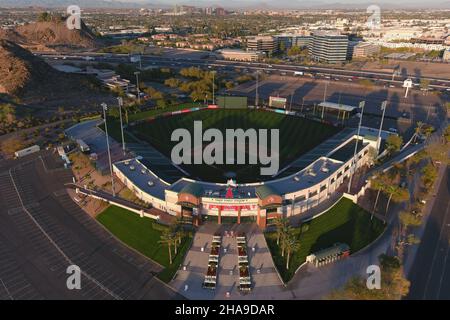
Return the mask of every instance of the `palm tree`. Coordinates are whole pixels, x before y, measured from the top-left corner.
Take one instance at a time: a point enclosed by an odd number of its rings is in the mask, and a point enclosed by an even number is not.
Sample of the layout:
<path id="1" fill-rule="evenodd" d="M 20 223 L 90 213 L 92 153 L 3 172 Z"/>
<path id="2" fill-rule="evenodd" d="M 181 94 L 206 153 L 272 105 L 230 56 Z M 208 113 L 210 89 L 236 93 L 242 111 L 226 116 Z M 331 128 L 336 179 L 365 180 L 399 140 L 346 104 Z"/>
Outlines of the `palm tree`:
<path id="1" fill-rule="evenodd" d="M 376 209 L 376 208 L 379 198 L 380 193 L 385 190 L 386 186 L 387 188 L 386 180 L 385 182 L 386 178 L 384 175 L 380 175 L 378 176 L 374 176 L 371 181 L 371 187 L 376 190 L 377 190 L 377 194 L 374 205 L 373 210 L 374 212 Z"/>
<path id="2" fill-rule="evenodd" d="M 282 229 L 280 240 L 281 244 L 282 253 L 281 254 L 283 258 L 286 250 L 286 244 L 290 236 L 293 232 L 293 228 L 291 226 L 287 225 Z"/>
<path id="3" fill-rule="evenodd" d="M 289 266 L 291 254 L 292 252 L 297 250 L 300 248 L 300 244 L 297 238 L 294 234 L 290 233 L 285 240 L 285 245 L 287 253 L 286 265 L 286 269 L 289 269 Z"/>
<path id="4" fill-rule="evenodd" d="M 165 244 L 168 246 L 169 254 L 169 263 L 172 264 L 172 254 L 171 247 L 173 243 L 174 245 L 174 240 L 173 233 L 168 229 L 166 230 L 164 230 L 160 237 L 161 241 L 160 239 L 159 243 Z M 176 250 L 176 244 L 175 246 L 175 252 Z"/>
<path id="5" fill-rule="evenodd" d="M 277 237 L 277 245 L 279 245 L 281 236 L 282 236 L 283 230 L 284 229 L 287 227 L 288 223 L 288 219 L 284 218 L 279 218 L 279 217 L 273 220 L 276 227 Z"/>
<path id="6" fill-rule="evenodd" d="M 420 121 L 418 122 L 417 122 L 414 134 L 414 141 L 415 143 L 417 138 L 422 132 L 422 128 L 424 124 L 424 123 Z"/>
<path id="7" fill-rule="evenodd" d="M 388 185 L 385 191 L 389 196 L 387 204 L 386 209 L 385 215 L 387 215 L 389 206 L 392 199 L 395 202 L 400 202 L 409 199 L 409 193 L 408 189 L 399 187 L 400 186 L 394 185 Z"/>

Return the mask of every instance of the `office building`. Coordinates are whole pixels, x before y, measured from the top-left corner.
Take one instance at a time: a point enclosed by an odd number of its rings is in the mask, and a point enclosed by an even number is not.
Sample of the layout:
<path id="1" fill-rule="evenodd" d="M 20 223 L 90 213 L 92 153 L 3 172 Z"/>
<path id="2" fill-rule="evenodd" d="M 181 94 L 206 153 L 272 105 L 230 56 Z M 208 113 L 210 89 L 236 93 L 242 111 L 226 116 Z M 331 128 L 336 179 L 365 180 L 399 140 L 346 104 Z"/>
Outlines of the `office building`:
<path id="1" fill-rule="evenodd" d="M 309 51 L 311 56 L 313 60 L 329 63 L 338 63 L 343 62 L 347 60 L 347 55 L 349 43 L 348 36 L 336 33 L 326 32 L 317 32 L 313 34 L 311 44 L 310 42 Z"/>
<path id="2" fill-rule="evenodd" d="M 361 43 L 362 42 L 359 43 L 353 47 L 352 57 L 355 58 L 359 58 L 372 56 L 380 52 L 380 46 L 369 43 Z"/>
<path id="3" fill-rule="evenodd" d="M 223 49 L 216 52 L 216 56 L 221 59 L 237 61 L 259 61 L 263 56 L 264 58 L 264 53 L 260 51 L 247 51 L 235 49 Z"/>
<path id="4" fill-rule="evenodd" d="M 263 52 L 267 55 L 271 55 L 272 54 L 278 50 L 277 42 L 276 38 L 275 38 L 271 36 L 257 36 L 255 37 L 248 37 L 247 40 L 247 49 L 250 51 L 259 51 Z"/>

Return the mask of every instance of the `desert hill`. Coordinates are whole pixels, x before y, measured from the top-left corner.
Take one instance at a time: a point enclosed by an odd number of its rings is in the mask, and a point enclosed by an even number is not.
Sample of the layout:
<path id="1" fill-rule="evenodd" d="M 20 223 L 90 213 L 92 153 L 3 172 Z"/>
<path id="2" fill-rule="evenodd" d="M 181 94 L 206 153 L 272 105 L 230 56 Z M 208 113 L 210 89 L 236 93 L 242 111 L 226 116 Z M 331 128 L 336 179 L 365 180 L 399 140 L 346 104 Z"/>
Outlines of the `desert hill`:
<path id="1" fill-rule="evenodd" d="M 46 106 L 60 105 L 71 106 L 81 108 L 99 100 L 108 98 L 109 94 L 101 90 L 95 80 L 87 76 L 81 75 L 63 73 L 54 69 L 39 57 L 35 56 L 27 50 L 13 42 L 8 40 L 0 40 L 0 93 L 13 97 L 18 97 L 25 103 L 29 105 Z"/>
<path id="2" fill-rule="evenodd" d="M 60 51 L 82 49 L 94 49 L 101 46 L 101 42 L 83 22 L 81 30 L 69 30 L 67 27 L 64 19 L 53 19 L 50 21 L 42 21 L 19 26 L 12 30 L 0 30 L 0 39 L 4 39 L 12 41 L 30 50 L 43 51 Z"/>

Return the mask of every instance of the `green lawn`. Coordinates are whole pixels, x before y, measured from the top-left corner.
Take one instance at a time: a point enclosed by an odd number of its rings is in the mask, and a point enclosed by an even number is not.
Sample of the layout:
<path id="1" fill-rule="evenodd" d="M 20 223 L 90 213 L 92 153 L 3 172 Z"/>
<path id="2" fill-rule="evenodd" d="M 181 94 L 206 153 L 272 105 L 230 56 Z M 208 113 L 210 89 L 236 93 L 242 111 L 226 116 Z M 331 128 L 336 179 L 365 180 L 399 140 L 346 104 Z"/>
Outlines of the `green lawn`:
<path id="1" fill-rule="evenodd" d="M 185 254 L 189 248 L 192 238 L 187 236 L 182 242 L 177 254 L 173 259 L 172 265 L 169 265 L 169 256 L 167 246 L 159 243 L 161 232 L 168 227 L 159 224 L 148 218 L 142 218 L 138 215 L 127 210 L 114 206 L 110 206 L 97 216 L 97 220 L 103 225 L 112 233 L 123 242 L 135 249 L 144 255 L 166 267 L 158 276 L 162 280 L 166 282 L 170 281 L 182 262 Z"/>
<path id="2" fill-rule="evenodd" d="M 280 129 L 280 169 L 328 138 L 337 133 L 340 129 L 324 124 L 302 118 L 284 115 L 266 111 L 246 109 L 206 109 L 200 111 L 156 119 L 152 121 L 140 123 L 133 128 L 133 132 L 141 139 L 147 141 L 164 154 L 170 158 L 172 149 L 178 142 L 171 142 L 171 133 L 177 128 L 187 128 L 192 134 L 194 121 L 202 121 L 204 131 L 210 128 L 217 128 L 225 135 L 225 129 L 241 129 L 246 130 L 252 128 L 257 129 Z M 260 177 L 260 165 L 234 165 L 217 165 L 213 166 L 203 165 L 182 165 L 186 170 L 191 173 L 192 177 L 215 182 L 225 182 L 225 173 L 232 171 L 236 174 L 236 178 L 240 183 L 257 181 L 264 177 Z"/>
<path id="3" fill-rule="evenodd" d="M 363 248 L 375 240 L 384 230 L 385 226 L 382 221 L 374 217 L 372 221 L 370 219 L 370 214 L 360 207 L 356 205 L 349 199 L 344 198 L 324 214 L 306 223 L 309 227 L 307 231 L 302 233 L 302 227 L 296 229 L 300 245 L 300 249 L 292 254 L 289 271 L 285 269 L 286 263 L 285 257 L 281 257 L 280 250 L 276 243 L 276 233 L 265 233 L 266 239 L 276 265 L 285 283 L 293 277 L 294 273 L 299 266 L 306 261 L 306 256 L 312 253 L 329 247 L 338 242 L 345 243 L 350 246 L 351 253 L 354 253 Z"/>

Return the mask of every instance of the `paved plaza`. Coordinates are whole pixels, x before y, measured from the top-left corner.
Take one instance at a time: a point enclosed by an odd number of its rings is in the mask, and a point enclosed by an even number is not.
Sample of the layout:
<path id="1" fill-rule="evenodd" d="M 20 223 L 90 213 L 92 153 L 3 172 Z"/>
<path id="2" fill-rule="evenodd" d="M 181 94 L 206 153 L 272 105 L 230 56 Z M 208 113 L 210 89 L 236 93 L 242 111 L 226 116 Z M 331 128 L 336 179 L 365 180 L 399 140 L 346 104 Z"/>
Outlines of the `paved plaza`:
<path id="1" fill-rule="evenodd" d="M 196 233 L 191 249 L 187 254 L 181 268 L 175 278 L 170 284 L 188 299 L 226 299 L 229 291 L 229 299 L 278 299 L 280 293 L 286 290 L 278 276 L 263 234 L 258 228 L 256 224 L 226 225 L 218 225 L 214 223 L 205 223 Z M 239 232 L 244 232 L 247 238 L 249 262 L 253 288 L 250 294 L 243 295 L 238 291 L 239 279 L 237 245 L 236 238 L 231 236 L 225 236 L 225 231 Z M 207 270 L 209 253 L 213 236 L 217 231 L 223 235 L 220 254 L 216 289 L 212 290 L 201 288 Z"/>

